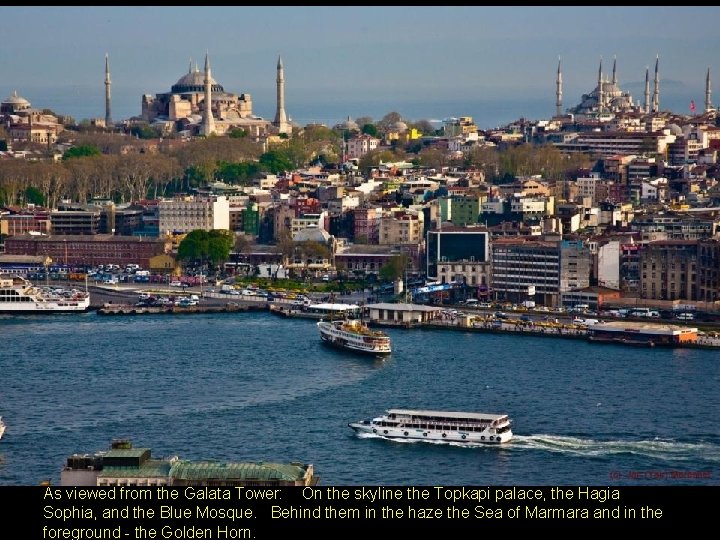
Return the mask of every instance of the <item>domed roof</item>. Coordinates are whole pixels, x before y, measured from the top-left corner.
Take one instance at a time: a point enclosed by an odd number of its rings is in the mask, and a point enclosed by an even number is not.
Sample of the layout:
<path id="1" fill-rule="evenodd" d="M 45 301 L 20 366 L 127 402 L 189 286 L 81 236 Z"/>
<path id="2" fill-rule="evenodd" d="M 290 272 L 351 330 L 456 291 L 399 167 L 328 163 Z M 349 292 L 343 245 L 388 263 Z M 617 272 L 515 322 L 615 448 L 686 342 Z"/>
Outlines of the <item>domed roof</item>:
<path id="1" fill-rule="evenodd" d="M 293 235 L 293 240 L 296 242 L 300 242 L 313 241 L 321 243 L 327 243 L 331 236 L 327 231 L 316 226 L 312 227 L 307 227 L 297 232 Z"/>
<path id="2" fill-rule="evenodd" d="M 193 71 L 191 71 L 181 77 L 174 86 L 203 86 L 205 83 L 205 77 L 204 72 L 200 71 L 197 68 Z M 211 75 L 210 80 L 212 86 L 217 84 Z"/>
<path id="3" fill-rule="evenodd" d="M 399 120 L 391 125 L 390 128 L 392 131 L 403 132 L 407 131 L 408 127 L 406 123 L 401 120 Z"/>
<path id="4" fill-rule="evenodd" d="M 188 73 L 182 76 L 171 88 L 171 92 L 174 94 L 193 93 L 204 92 L 205 88 L 205 72 L 198 69 L 197 64 L 195 65 L 194 70 L 191 62 Z M 210 79 L 211 89 L 213 93 L 224 92 L 224 88 L 215 81 L 211 75 Z"/>
<path id="5" fill-rule="evenodd" d="M 357 123 L 348 116 L 346 121 L 345 121 L 341 123 L 340 124 L 341 129 L 352 131 L 352 130 L 359 131 L 360 129 Z"/>
<path id="6" fill-rule="evenodd" d="M 7 98 L 1 103 L 11 105 L 23 105 L 30 106 L 30 102 L 24 98 L 20 96 L 18 96 L 17 91 L 14 91 L 12 95 Z"/>
<path id="7" fill-rule="evenodd" d="M 670 130 L 670 133 L 676 136 L 683 136 L 683 131 L 677 124 L 671 123 L 666 126 L 666 128 Z"/>

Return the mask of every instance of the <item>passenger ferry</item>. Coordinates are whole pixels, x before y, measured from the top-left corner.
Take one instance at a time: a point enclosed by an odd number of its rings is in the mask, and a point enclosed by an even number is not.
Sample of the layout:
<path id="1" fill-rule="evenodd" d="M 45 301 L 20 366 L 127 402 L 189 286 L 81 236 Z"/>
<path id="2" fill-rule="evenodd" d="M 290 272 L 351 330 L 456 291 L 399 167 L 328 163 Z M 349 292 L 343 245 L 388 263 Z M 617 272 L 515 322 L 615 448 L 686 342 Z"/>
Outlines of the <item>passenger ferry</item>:
<path id="1" fill-rule="evenodd" d="M 386 355 L 391 353 L 390 337 L 383 332 L 370 330 L 362 321 L 355 319 L 345 319 L 347 320 L 327 321 L 320 320 L 317 324 L 322 342 L 338 347 L 357 352 L 379 355 Z"/>
<path id="2" fill-rule="evenodd" d="M 0 279 L 0 312 L 13 313 L 77 312 L 86 311 L 90 304 L 90 296 L 88 292 L 75 289 L 70 290 L 57 288 L 35 286 L 25 278 L 15 275 L 2 275 Z"/>
<path id="3" fill-rule="evenodd" d="M 386 438 L 412 440 L 469 443 L 501 444 L 512 440 L 511 421 L 507 415 L 470 412 L 456 412 L 404 409 L 390 409 L 383 415 L 374 418 L 347 424 L 358 433 L 376 434 Z"/>

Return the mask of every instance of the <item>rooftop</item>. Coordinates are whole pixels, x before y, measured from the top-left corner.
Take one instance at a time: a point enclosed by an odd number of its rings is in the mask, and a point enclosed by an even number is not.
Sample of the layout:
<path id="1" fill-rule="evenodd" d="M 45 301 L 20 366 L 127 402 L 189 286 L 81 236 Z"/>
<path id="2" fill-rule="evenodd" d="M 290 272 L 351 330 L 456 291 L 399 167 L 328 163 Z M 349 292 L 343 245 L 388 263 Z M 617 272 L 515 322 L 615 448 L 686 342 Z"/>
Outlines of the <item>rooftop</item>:
<path id="1" fill-rule="evenodd" d="M 191 462 L 182 460 L 175 463 L 170 470 L 170 476 L 176 479 L 185 480 L 204 480 L 211 479 L 234 480 L 252 480 L 265 481 L 276 480 L 293 482 L 301 480 L 305 477 L 307 470 L 302 465 L 293 463 L 286 464 L 282 463 L 267 463 L 263 462 L 253 463 L 240 463 L 207 461 Z"/>
<path id="2" fill-rule="evenodd" d="M 381 309 L 393 311 L 404 311 L 427 312 L 437 312 L 444 308 L 438 307 L 433 307 L 424 305 L 403 303 L 377 303 L 375 304 L 368 304 L 364 307 L 371 309 Z"/>

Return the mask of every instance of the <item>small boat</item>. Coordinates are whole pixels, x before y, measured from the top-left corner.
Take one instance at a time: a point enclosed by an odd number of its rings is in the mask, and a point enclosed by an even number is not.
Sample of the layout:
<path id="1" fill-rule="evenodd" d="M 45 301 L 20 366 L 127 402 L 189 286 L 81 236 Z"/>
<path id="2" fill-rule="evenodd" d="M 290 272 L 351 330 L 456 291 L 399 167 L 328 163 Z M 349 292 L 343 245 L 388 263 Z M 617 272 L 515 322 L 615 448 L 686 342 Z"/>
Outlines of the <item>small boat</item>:
<path id="1" fill-rule="evenodd" d="M 386 355 L 391 353 L 390 337 L 383 332 L 369 329 L 365 323 L 357 319 L 344 319 L 346 320 L 326 321 L 321 320 L 317 324 L 321 339 L 328 344 L 351 351 L 379 355 Z"/>
<path id="2" fill-rule="evenodd" d="M 391 409 L 381 416 L 347 424 L 358 433 L 375 434 L 385 438 L 442 442 L 502 444 L 512 440 L 511 419 L 505 414 L 496 414 L 473 412 L 458 412 L 404 409 Z"/>
<path id="3" fill-rule="evenodd" d="M 2 418 L 2 416 L 0 416 L 0 439 L 1 439 L 5 431 L 6 427 L 4 422 Z"/>

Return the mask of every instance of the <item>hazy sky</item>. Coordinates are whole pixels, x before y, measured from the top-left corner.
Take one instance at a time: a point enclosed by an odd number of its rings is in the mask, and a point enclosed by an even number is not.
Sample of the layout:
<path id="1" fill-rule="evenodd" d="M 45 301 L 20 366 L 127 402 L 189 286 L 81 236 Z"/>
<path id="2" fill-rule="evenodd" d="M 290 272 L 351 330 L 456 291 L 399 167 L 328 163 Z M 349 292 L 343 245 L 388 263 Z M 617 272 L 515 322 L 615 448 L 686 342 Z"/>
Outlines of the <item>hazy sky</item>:
<path id="1" fill-rule="evenodd" d="M 367 114 L 373 117 L 417 103 L 451 105 L 476 102 L 534 103 L 536 109 L 554 113 L 554 82 L 558 56 L 563 56 L 564 106 L 574 105 L 594 87 L 601 55 L 607 72 L 611 70 L 613 55 L 617 55 L 620 85 L 641 100 L 645 67 L 654 65 L 656 54 L 660 54 L 661 109 L 682 103 L 684 113 L 691 98 L 701 105 L 705 73 L 710 66 L 718 89 L 716 101 L 720 102 L 720 8 L 714 7 L 347 7 L 0 7 L 0 100 L 16 89 L 38 107 L 52 106 L 59 113 L 102 117 L 104 53 L 110 53 L 114 119 L 140 114 L 141 94 L 166 92 L 187 70 L 190 57 L 201 62 L 208 49 L 215 78 L 229 92 L 252 94 L 255 112 L 266 117 L 274 117 L 276 62 L 281 53 L 285 66 L 287 110 L 291 116 L 327 108 L 355 116 Z M 447 110 L 446 116 L 471 115 L 473 111 Z M 512 119 L 528 113 L 519 109 L 511 114 Z"/>

